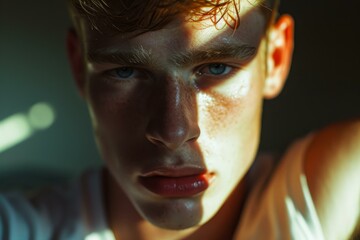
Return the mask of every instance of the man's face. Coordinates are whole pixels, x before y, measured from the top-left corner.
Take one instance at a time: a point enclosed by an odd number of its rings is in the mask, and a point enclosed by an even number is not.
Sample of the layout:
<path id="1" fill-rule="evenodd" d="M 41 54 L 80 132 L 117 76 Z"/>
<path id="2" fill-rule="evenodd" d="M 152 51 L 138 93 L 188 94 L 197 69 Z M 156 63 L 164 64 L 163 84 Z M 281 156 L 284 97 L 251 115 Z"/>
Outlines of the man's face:
<path id="1" fill-rule="evenodd" d="M 240 27 L 235 31 L 221 21 L 216 26 L 208 20 L 200 22 L 185 22 L 181 16 L 160 30 L 145 33 L 135 36 L 120 34 L 110 37 L 98 33 L 85 26 L 84 40 L 85 44 L 86 81 L 83 90 L 91 115 L 96 138 L 100 151 L 109 171 L 142 216 L 155 225 L 166 228 L 179 229 L 191 227 L 208 221 L 220 208 L 244 176 L 254 159 L 259 141 L 260 125 L 264 82 L 266 78 L 264 29 L 265 21 L 260 11 L 246 1 L 242 1 Z"/>

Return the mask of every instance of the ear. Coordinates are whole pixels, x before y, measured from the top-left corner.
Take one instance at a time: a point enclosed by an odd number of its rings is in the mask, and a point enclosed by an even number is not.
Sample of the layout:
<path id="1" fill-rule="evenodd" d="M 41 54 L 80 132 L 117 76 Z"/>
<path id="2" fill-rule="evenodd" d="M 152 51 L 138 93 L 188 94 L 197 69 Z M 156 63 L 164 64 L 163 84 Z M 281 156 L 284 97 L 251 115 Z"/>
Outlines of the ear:
<path id="1" fill-rule="evenodd" d="M 293 41 L 294 21 L 292 17 L 288 15 L 282 15 L 272 27 L 271 25 L 268 35 L 267 63 L 267 76 L 264 87 L 264 97 L 267 99 L 271 99 L 277 96 L 281 91 L 286 81 L 291 65 L 292 56 L 293 50 Z"/>
<path id="2" fill-rule="evenodd" d="M 67 43 L 66 41 L 67 48 L 67 52 L 68 58 L 72 72 L 78 91 L 82 97 L 84 97 L 85 89 L 85 71 L 83 55 L 83 51 L 80 39 L 74 29 L 69 29 L 67 36 Z"/>

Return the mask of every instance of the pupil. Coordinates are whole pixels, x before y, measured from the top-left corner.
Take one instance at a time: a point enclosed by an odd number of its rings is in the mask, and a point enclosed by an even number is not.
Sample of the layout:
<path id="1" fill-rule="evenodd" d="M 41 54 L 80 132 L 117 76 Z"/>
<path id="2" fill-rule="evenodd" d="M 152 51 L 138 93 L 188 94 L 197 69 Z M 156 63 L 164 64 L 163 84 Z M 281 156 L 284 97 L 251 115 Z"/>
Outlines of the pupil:
<path id="1" fill-rule="evenodd" d="M 126 78 L 131 76 L 133 74 L 134 70 L 132 68 L 124 67 L 123 67 L 118 69 L 117 68 L 116 73 L 117 75 L 122 78 Z"/>
<path id="2" fill-rule="evenodd" d="M 217 75 L 221 74 L 225 72 L 226 66 L 223 64 L 213 64 L 209 66 L 209 70 L 211 74 Z"/>

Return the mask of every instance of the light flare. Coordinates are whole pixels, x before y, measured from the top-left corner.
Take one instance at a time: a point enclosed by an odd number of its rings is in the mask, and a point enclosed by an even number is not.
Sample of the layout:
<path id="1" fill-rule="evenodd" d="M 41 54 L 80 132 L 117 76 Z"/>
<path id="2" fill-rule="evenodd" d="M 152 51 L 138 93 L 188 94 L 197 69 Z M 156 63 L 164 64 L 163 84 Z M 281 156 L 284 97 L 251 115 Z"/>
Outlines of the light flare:
<path id="1" fill-rule="evenodd" d="M 11 148 L 28 139 L 35 133 L 40 130 L 44 130 L 49 128 L 54 123 L 55 119 L 55 112 L 53 107 L 49 104 L 45 102 L 40 102 L 31 106 L 28 113 L 17 113 L 10 116 L 0 121 L 0 153 Z"/>

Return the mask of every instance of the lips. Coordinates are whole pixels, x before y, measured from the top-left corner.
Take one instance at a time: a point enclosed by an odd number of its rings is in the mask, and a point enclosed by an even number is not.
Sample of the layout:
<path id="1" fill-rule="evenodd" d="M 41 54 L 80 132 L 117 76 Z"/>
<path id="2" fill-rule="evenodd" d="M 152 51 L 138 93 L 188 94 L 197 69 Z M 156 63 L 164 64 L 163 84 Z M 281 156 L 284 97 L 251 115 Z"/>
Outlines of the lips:
<path id="1" fill-rule="evenodd" d="M 189 197 L 197 195 L 205 191 L 209 186 L 210 181 L 212 177 L 212 174 L 208 173 L 202 168 L 188 168 L 176 169 L 166 168 L 162 168 L 151 171 L 145 173 L 140 176 L 139 179 L 140 184 L 144 186 L 149 191 L 158 195 L 162 197 L 177 198 L 185 197 Z"/>

